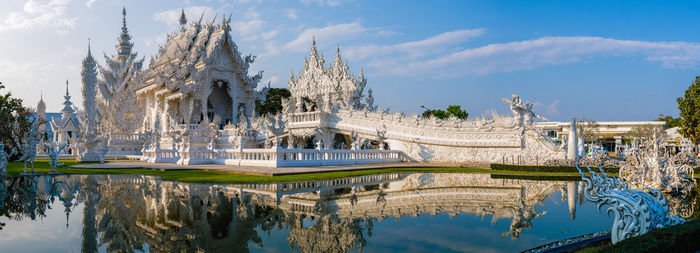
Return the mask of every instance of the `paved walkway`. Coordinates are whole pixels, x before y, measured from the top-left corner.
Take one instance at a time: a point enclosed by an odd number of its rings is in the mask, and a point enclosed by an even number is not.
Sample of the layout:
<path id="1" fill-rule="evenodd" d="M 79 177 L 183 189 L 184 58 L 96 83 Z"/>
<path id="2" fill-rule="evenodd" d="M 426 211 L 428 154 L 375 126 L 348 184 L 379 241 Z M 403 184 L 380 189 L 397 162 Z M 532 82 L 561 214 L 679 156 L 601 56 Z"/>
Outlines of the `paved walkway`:
<path id="1" fill-rule="evenodd" d="M 450 164 L 436 164 L 414 163 L 399 163 L 377 164 L 352 165 L 332 166 L 298 167 L 284 167 L 278 168 L 245 166 L 223 165 L 212 164 L 194 165 L 181 165 L 165 163 L 148 163 L 140 161 L 133 161 L 119 160 L 117 161 L 107 161 L 103 164 L 82 164 L 70 166 L 69 168 L 81 169 L 126 169 L 145 168 L 163 170 L 201 170 L 224 171 L 236 173 L 255 175 L 270 176 L 325 172 L 348 171 L 374 169 L 391 168 L 424 167 L 459 167 L 466 165 Z M 486 165 L 469 165 L 469 167 L 483 167 Z"/>

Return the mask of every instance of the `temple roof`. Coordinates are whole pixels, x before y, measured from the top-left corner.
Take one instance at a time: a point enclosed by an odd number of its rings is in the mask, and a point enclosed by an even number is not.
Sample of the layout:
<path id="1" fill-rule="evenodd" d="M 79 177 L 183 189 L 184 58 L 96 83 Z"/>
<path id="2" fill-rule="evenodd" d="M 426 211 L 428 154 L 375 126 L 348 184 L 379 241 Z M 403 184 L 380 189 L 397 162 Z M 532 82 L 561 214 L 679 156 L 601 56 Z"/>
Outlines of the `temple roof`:
<path id="1" fill-rule="evenodd" d="M 195 89 L 191 84 L 207 75 L 208 68 L 203 67 L 208 66 L 219 70 L 236 72 L 241 82 L 248 88 L 254 90 L 262 77 L 262 73 L 252 76 L 248 76 L 248 70 L 255 57 L 251 55 L 243 56 L 238 50 L 237 46 L 230 35 L 230 19 L 225 19 L 218 25 L 214 25 L 215 19 L 202 25 L 201 17 L 198 22 L 193 22 L 188 25 L 183 25 L 183 29 L 179 30 L 173 34 L 168 35 L 167 43 L 160 47 L 158 54 L 152 58 L 144 80 L 146 85 L 154 85 L 159 86 L 164 84 L 168 90 L 179 91 L 187 93 Z M 227 56 L 231 60 L 222 59 L 221 56 Z"/>

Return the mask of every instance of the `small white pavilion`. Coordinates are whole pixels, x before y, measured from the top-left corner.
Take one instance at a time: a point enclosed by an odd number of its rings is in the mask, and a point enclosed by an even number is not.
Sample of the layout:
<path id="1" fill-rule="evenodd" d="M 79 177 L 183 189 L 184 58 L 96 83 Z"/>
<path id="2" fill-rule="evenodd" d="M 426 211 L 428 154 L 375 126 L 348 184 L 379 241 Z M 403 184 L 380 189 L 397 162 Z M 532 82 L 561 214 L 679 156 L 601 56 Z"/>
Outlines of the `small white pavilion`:
<path id="1" fill-rule="evenodd" d="M 64 104 L 63 102 L 64 107 L 61 111 L 61 117 L 52 118 L 50 124 L 53 134 L 54 132 L 52 141 L 59 145 L 68 144 L 64 151 L 67 154 L 75 154 L 76 145 L 79 140 L 79 124 L 75 115 L 75 111 L 70 100 L 71 97 L 68 90 L 68 81 L 66 81 L 66 93 L 64 97 L 65 99 Z"/>

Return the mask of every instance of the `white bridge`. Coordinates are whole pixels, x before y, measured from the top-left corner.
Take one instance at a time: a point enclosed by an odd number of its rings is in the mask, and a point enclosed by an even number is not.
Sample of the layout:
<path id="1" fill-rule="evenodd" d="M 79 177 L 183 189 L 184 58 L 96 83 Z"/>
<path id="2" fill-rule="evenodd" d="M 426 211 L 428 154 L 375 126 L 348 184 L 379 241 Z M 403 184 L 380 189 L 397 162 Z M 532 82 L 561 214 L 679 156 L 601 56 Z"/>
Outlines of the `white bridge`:
<path id="1" fill-rule="evenodd" d="M 496 115 L 494 119 L 461 120 L 455 119 L 441 120 L 433 118 L 423 118 L 416 115 L 409 116 L 399 113 L 392 114 L 362 110 L 337 110 L 333 112 L 319 111 L 294 113 L 278 116 L 280 123 L 269 124 L 277 119 L 271 118 L 251 119 L 251 127 L 244 130 L 232 126 L 220 130 L 209 124 L 182 126 L 178 131 L 152 136 L 143 145 L 142 160 L 155 163 L 200 164 L 220 164 L 241 166 L 290 167 L 368 164 L 406 162 L 429 163 L 505 163 L 540 164 L 548 160 L 566 158 L 563 147 L 537 131 L 522 117 L 503 117 Z M 121 143 L 130 141 L 143 143 L 144 140 L 128 135 L 112 143 Z"/>

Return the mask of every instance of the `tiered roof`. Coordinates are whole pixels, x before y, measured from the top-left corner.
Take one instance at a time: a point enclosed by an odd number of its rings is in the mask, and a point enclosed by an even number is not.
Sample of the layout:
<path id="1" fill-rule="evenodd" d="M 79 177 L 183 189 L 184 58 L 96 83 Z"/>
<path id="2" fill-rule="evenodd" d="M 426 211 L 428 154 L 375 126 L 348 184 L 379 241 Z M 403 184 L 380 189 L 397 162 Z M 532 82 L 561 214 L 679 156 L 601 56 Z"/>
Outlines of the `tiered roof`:
<path id="1" fill-rule="evenodd" d="M 254 91 L 262 77 L 262 70 L 253 76 L 249 75 L 248 70 L 256 57 L 252 55 L 243 55 L 238 51 L 238 47 L 232 39 L 230 33 L 230 18 L 224 18 L 220 25 L 214 25 L 215 19 L 203 25 L 201 17 L 198 22 L 183 25 L 182 29 L 173 34 L 169 34 L 165 45 L 160 47 L 157 56 L 151 58 L 150 64 L 144 79 L 146 86 L 141 88 L 140 92 L 163 86 L 168 90 L 185 94 L 191 93 L 197 87 L 198 81 L 209 75 L 210 68 L 221 70 L 231 70 L 236 73 L 239 80 L 245 88 L 252 92 Z M 187 20 L 181 17 L 181 21 Z M 220 56 L 229 56 L 224 58 Z"/>

